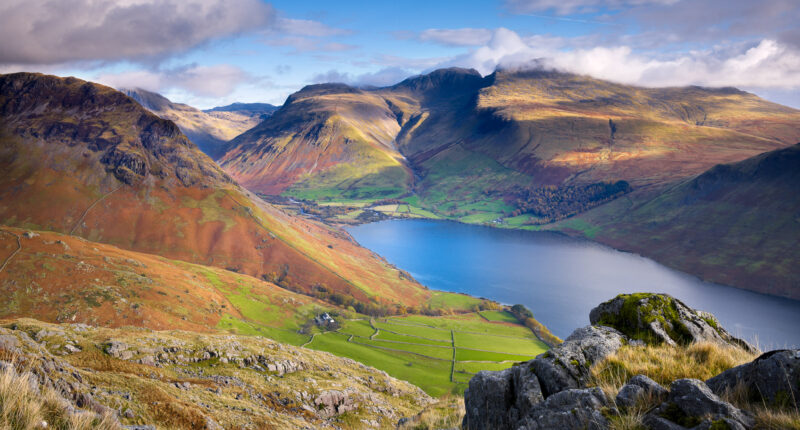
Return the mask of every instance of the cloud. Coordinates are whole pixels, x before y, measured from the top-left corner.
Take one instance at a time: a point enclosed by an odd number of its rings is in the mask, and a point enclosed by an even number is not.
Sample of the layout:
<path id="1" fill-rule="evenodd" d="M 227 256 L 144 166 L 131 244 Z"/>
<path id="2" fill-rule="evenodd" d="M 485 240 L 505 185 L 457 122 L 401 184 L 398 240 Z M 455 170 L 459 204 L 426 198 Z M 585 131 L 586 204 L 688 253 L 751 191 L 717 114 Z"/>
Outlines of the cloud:
<path id="1" fill-rule="evenodd" d="M 189 2 L 178 0 L 4 0 L 0 5 L 0 64 L 50 64 L 83 61 L 152 60 L 199 46 L 214 40 L 266 28 L 274 22 L 273 8 L 259 0 L 196 0 Z"/>
<path id="2" fill-rule="evenodd" d="M 336 70 L 330 70 L 327 72 L 314 75 L 311 80 L 312 83 L 344 83 L 358 87 L 383 87 L 395 84 L 409 77 L 418 74 L 410 70 L 398 67 L 388 67 L 377 71 L 355 75 L 340 72 Z"/>
<path id="3" fill-rule="evenodd" d="M 681 0 L 506 0 L 505 3 L 506 8 L 516 13 L 547 12 L 554 12 L 560 15 L 565 15 L 575 13 L 592 13 L 604 9 L 616 10 L 638 6 L 661 5 L 671 5 L 676 3 Z"/>
<path id="4" fill-rule="evenodd" d="M 455 65 L 475 68 L 484 74 L 490 73 L 498 67 L 509 69 L 547 68 L 582 74 L 623 83 L 647 86 L 675 86 L 686 85 L 731 86 L 754 88 L 800 88 L 800 50 L 777 40 L 767 39 L 741 46 L 737 45 L 721 49 L 683 52 L 666 57 L 663 53 L 653 54 L 635 52 L 630 46 L 598 46 L 578 49 L 560 48 L 533 43 L 531 39 L 524 39 L 511 30 L 501 28 L 496 30 L 487 44 L 446 62 L 439 66 Z"/>
<path id="5" fill-rule="evenodd" d="M 492 31 L 488 29 L 478 28 L 462 28 L 458 29 L 429 29 L 422 31 L 417 38 L 422 41 L 428 41 L 451 46 L 472 46 L 481 45 L 487 43 L 492 36 Z"/>
<path id="6" fill-rule="evenodd" d="M 354 33 L 350 30 L 331 27 L 318 21 L 284 18 L 278 18 L 274 27 L 264 33 L 265 37 L 263 41 L 266 45 L 280 47 L 292 47 L 295 53 L 318 52 L 339 52 L 352 50 L 358 47 L 354 45 L 330 41 L 332 37 L 349 35 Z"/>
<path id="7" fill-rule="evenodd" d="M 173 69 L 151 71 L 143 70 L 126 72 L 114 74 L 102 74 L 97 76 L 95 80 L 104 84 L 117 88 L 133 88 L 137 87 L 160 93 L 178 89 L 200 98 L 220 98 L 230 95 L 238 86 L 257 80 L 237 67 L 225 64 L 205 66 L 192 65 Z"/>
<path id="8" fill-rule="evenodd" d="M 280 33 L 300 36 L 315 37 L 328 37 L 352 34 L 352 30 L 334 28 L 318 21 L 298 19 L 283 18 L 279 18 L 276 23 L 275 27 L 275 31 Z"/>

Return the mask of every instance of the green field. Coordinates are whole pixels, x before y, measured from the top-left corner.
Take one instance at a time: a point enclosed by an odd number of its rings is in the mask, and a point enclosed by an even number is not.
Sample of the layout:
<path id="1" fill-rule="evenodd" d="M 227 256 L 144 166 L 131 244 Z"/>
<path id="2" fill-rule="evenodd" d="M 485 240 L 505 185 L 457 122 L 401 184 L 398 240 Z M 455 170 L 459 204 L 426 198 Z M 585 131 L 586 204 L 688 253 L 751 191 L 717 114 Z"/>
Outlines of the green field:
<path id="1" fill-rule="evenodd" d="M 235 275 L 236 282 L 223 284 L 211 270 L 201 273 L 222 291 L 241 316 L 224 315 L 216 327 L 237 334 L 269 337 L 278 341 L 333 353 L 385 371 L 391 376 L 411 382 L 433 396 L 463 392 L 471 376 L 481 370 L 500 370 L 511 366 L 516 362 L 529 360 L 548 349 L 528 328 L 518 324 L 512 315 L 505 311 L 490 310 L 438 317 L 418 315 L 374 319 L 351 312 L 344 312 L 320 303 L 307 303 L 288 308 L 279 306 L 285 299 L 279 295 L 264 295 L 247 277 Z M 443 309 L 467 310 L 482 304 L 482 300 L 463 295 L 435 291 L 429 303 L 432 307 Z M 323 312 L 333 312 L 340 326 L 337 330 L 324 332 L 308 322 Z"/>
<path id="2" fill-rule="evenodd" d="M 434 396 L 463 392 L 470 378 L 480 370 L 503 370 L 517 362 L 529 360 L 548 349 L 526 328 L 510 322 L 511 315 L 503 311 L 483 311 L 485 317 L 497 321 L 488 321 L 476 313 L 453 316 L 432 317 L 416 315 L 369 320 L 349 320 L 344 322 L 338 333 L 318 334 L 308 346 L 348 357 L 383 370 L 393 376 L 409 381 Z M 423 364 L 426 371 L 419 371 Z"/>

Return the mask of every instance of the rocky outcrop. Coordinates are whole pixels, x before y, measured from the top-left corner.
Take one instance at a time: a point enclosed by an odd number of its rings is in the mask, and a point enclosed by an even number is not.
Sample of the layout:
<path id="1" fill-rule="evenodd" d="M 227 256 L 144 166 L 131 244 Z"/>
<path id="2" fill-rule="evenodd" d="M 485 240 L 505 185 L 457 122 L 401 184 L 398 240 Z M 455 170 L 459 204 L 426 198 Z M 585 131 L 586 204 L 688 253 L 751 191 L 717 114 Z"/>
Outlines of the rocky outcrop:
<path id="1" fill-rule="evenodd" d="M 748 398 L 758 403 L 762 402 L 772 406 L 800 408 L 800 350 L 778 350 L 765 353 L 752 362 L 730 369 L 706 381 L 711 390 L 720 395 L 740 388 L 744 389 Z"/>
<path id="2" fill-rule="evenodd" d="M 465 405 L 466 413 L 463 424 L 464 429 L 526 428 L 583 428 L 597 420 L 594 413 L 581 413 L 569 414 L 563 411 L 584 411 L 591 405 L 606 406 L 608 402 L 602 392 L 583 393 L 580 389 L 584 387 L 588 379 L 590 366 L 619 349 L 626 340 L 625 336 L 612 328 L 588 326 L 577 330 L 561 344 L 529 362 L 520 364 L 500 372 L 479 372 L 470 382 L 465 394 Z M 558 405 L 555 413 L 550 413 L 548 405 Z M 558 427 L 547 427 L 560 419 Z"/>
<path id="3" fill-rule="evenodd" d="M 680 379 L 672 382 L 669 391 L 645 375 L 634 376 L 621 388 L 613 402 L 600 388 L 590 388 L 592 366 L 617 351 L 624 345 L 664 344 L 678 346 L 694 342 L 713 342 L 751 350 L 756 350 L 745 342 L 730 335 L 712 315 L 693 310 L 671 296 L 655 294 L 620 295 L 592 310 L 590 320 L 594 325 L 578 329 L 560 345 L 529 361 L 499 372 L 480 371 L 470 382 L 465 394 L 465 416 L 461 427 L 466 430 L 501 429 L 531 430 L 546 429 L 605 429 L 618 416 L 652 405 L 642 421 L 645 428 L 670 430 L 701 429 L 749 429 L 755 425 L 752 415 L 718 397 L 742 380 L 752 392 L 764 391 L 769 402 L 779 403 L 785 398 L 800 399 L 800 351 L 780 351 L 764 355 L 752 363 L 729 370 L 705 383 L 695 379 Z"/>
<path id="4" fill-rule="evenodd" d="M 630 379 L 628 383 L 620 389 L 615 399 L 617 406 L 628 408 L 634 407 L 639 401 L 649 398 L 662 398 L 666 396 L 667 390 L 657 383 L 645 375 L 637 375 Z"/>
<path id="5" fill-rule="evenodd" d="M 590 313 L 590 322 L 594 325 L 613 327 L 631 338 L 656 343 L 664 343 L 674 345 L 705 341 L 738 346 L 754 353 L 758 350 L 745 341 L 733 336 L 721 326 L 714 316 L 708 313 L 691 309 L 679 300 L 667 294 L 636 293 L 634 294 L 622 294 L 595 307 Z"/>
<path id="6" fill-rule="evenodd" d="M 723 428 L 734 430 L 753 428 L 754 419 L 746 412 L 722 400 L 710 390 L 704 382 L 693 379 L 678 379 L 671 384 L 668 400 L 646 415 L 643 421 L 645 425 L 655 430 L 666 429 L 696 428 L 700 429 Z"/>

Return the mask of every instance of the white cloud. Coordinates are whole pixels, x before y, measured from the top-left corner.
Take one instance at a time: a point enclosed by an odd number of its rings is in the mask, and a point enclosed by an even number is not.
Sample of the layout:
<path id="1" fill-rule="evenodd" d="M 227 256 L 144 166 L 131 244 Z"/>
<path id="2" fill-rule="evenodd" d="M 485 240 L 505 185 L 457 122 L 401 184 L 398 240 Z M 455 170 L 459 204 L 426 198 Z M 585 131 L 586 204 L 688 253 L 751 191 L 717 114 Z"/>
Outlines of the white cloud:
<path id="1" fill-rule="evenodd" d="M 686 85 L 727 86 L 767 88 L 800 88 L 800 50 L 775 40 L 767 39 L 737 50 L 732 49 L 693 51 L 675 54 L 668 58 L 663 58 L 664 54 L 652 55 L 636 52 L 629 46 L 601 46 L 578 49 L 568 49 L 535 43 L 535 39 L 524 39 L 511 30 L 501 28 L 496 30 L 490 41 L 486 45 L 441 64 L 475 68 L 485 74 L 490 73 L 498 67 L 509 68 L 544 67 L 591 76 L 623 83 L 647 86 L 675 86 Z"/>
<path id="2" fill-rule="evenodd" d="M 429 41 L 446 45 L 457 46 L 472 46 L 486 44 L 492 36 L 492 31 L 488 29 L 478 28 L 461 28 L 459 29 L 428 29 L 421 32 L 418 38 L 422 41 Z"/>
<path id="3" fill-rule="evenodd" d="M 273 28 L 265 32 L 263 41 L 266 45 L 280 47 L 292 47 L 295 53 L 316 52 L 341 52 L 356 49 L 354 45 L 330 41 L 332 37 L 350 35 L 353 31 L 345 29 L 331 27 L 321 22 L 309 20 L 284 18 L 279 18 Z"/>
<path id="4" fill-rule="evenodd" d="M 101 74 L 96 77 L 95 81 L 117 88 L 133 88 L 138 87 L 151 91 L 163 93 L 172 90 L 181 90 L 195 97 L 204 98 L 220 98 L 230 95 L 239 86 L 255 79 L 237 67 L 225 64 L 208 66 L 192 66 L 169 70 L 149 71 L 143 70 L 111 74 Z"/>
<path id="5" fill-rule="evenodd" d="M 595 12 L 603 8 L 610 9 L 619 9 L 640 6 L 663 5 L 671 5 L 676 3 L 681 0 L 506 0 L 505 5 L 509 10 L 519 13 L 542 12 L 547 12 L 551 11 L 561 15 L 576 13 L 588 13 Z"/>
<path id="6" fill-rule="evenodd" d="M 331 27 L 321 22 L 310 20 L 283 18 L 279 18 L 276 22 L 275 30 L 280 33 L 299 36 L 316 37 L 326 37 L 343 35 L 347 35 L 353 32 L 349 30 Z"/>
<path id="7" fill-rule="evenodd" d="M 408 69 L 397 67 L 387 67 L 375 72 L 371 72 L 355 75 L 340 72 L 332 69 L 327 72 L 314 75 L 311 80 L 312 83 L 343 83 L 358 87 L 383 87 L 395 84 L 410 76 L 418 74 Z"/>
<path id="8" fill-rule="evenodd" d="M 103 60 L 107 61 L 152 59 L 187 50 L 214 40 L 266 28 L 275 20 L 272 7 L 259 0 L 194 0 L 190 2 L 179 0 L 4 0 L 0 5 L 0 64 L 49 64 L 70 62 Z"/>

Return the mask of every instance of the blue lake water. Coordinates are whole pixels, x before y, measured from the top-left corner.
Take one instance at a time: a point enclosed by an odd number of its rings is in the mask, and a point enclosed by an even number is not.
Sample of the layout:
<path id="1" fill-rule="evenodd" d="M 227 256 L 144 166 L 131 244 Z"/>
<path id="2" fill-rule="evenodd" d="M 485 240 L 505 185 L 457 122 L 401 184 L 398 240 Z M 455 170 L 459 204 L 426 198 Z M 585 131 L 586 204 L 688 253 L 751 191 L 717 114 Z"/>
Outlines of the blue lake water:
<path id="1" fill-rule="evenodd" d="M 531 309 L 537 319 L 562 338 L 568 336 L 574 329 L 589 324 L 588 313 L 594 306 L 621 293 L 640 292 L 663 292 L 678 298 L 691 307 L 713 313 L 730 332 L 760 345 L 763 350 L 800 346 L 800 302 L 751 292 L 735 288 L 704 282 L 695 277 L 668 268 L 644 257 L 619 251 L 589 241 L 571 238 L 555 233 L 505 230 L 457 223 L 423 220 L 391 220 L 351 227 L 347 230 L 362 245 L 385 257 L 388 261 L 411 274 L 420 282 L 433 289 L 465 293 L 509 304 L 521 303 Z"/>

